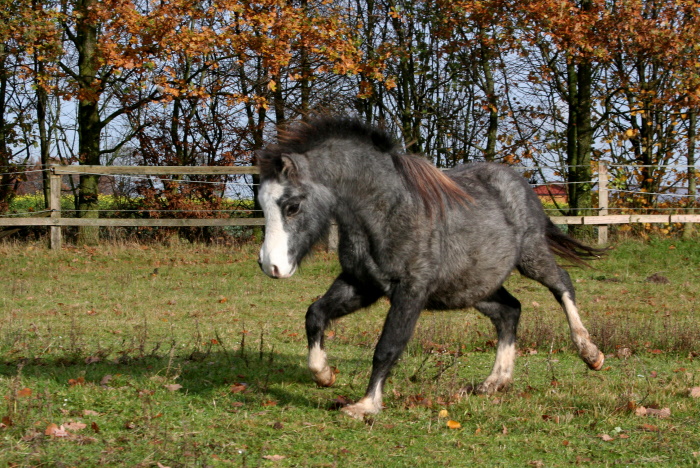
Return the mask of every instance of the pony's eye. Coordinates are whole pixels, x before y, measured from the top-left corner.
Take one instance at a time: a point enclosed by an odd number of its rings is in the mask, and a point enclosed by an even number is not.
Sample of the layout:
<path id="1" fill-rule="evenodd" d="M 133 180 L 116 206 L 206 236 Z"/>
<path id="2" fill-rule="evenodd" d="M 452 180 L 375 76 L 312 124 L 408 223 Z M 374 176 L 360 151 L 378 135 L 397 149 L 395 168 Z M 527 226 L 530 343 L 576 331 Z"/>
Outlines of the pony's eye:
<path id="1" fill-rule="evenodd" d="M 286 217 L 291 217 L 297 214 L 300 210 L 300 203 L 298 202 L 294 202 L 287 204 L 284 209 L 284 213 Z"/>

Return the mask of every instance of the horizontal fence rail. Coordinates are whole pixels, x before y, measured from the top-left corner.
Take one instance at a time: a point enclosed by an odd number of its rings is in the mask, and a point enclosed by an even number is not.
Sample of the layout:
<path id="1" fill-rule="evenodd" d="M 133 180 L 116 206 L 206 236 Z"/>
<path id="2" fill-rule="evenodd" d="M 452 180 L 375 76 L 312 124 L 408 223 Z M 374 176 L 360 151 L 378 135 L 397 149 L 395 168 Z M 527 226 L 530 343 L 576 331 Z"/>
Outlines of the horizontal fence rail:
<path id="1" fill-rule="evenodd" d="M 49 174 L 50 196 L 49 210 L 34 217 L 0 218 L 0 226 L 50 226 L 50 245 L 52 249 L 60 248 L 62 242 L 61 227 L 72 226 L 127 227 L 193 227 L 216 226 L 264 226 L 264 218 L 204 218 L 188 219 L 176 218 L 164 219 L 98 218 L 67 218 L 61 216 L 61 178 L 65 175 L 132 175 L 155 176 L 180 175 L 249 175 L 260 174 L 257 166 L 194 166 L 190 167 L 174 166 L 103 166 L 78 165 L 74 166 L 52 166 Z M 608 215 L 608 172 L 606 163 L 599 163 L 599 205 L 595 216 L 549 216 L 553 223 L 561 225 L 598 225 L 598 241 L 603 244 L 607 242 L 607 226 L 612 224 L 653 223 L 669 224 L 676 223 L 700 223 L 700 214 L 656 214 L 652 215 L 634 214 Z"/>

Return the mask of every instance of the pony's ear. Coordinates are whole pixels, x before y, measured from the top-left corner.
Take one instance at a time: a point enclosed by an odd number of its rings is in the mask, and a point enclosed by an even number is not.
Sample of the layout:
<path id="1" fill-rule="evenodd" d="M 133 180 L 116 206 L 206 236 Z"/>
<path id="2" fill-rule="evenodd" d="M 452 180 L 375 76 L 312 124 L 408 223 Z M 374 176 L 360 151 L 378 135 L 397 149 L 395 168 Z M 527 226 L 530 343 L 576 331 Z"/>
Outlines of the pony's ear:
<path id="1" fill-rule="evenodd" d="M 298 180 L 298 167 L 291 154 L 283 153 L 280 158 L 281 166 L 281 175 L 294 182 Z"/>

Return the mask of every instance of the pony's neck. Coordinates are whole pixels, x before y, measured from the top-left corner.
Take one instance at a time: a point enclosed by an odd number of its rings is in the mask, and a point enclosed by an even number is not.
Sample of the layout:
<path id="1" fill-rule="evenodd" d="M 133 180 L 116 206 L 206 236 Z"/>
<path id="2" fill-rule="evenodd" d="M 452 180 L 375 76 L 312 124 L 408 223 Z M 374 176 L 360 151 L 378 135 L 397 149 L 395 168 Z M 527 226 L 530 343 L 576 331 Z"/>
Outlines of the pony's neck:
<path id="1" fill-rule="evenodd" d="M 341 227 L 346 224 L 349 230 L 357 231 L 359 227 L 369 236 L 380 235 L 397 211 L 405 210 L 415 212 L 415 198 L 407 193 L 405 182 L 397 171 L 391 155 L 352 141 L 332 141 L 309 155 L 309 168 L 314 174 L 314 179 L 329 189 L 333 194 L 336 201 L 333 215 Z"/>

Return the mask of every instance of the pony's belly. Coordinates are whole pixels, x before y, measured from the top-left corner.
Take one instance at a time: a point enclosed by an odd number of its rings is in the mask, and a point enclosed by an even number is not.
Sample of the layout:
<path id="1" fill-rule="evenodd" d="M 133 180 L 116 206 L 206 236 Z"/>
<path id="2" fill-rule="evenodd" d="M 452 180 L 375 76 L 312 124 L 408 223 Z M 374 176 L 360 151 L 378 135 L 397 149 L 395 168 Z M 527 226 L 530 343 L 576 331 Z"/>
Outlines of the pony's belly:
<path id="1" fill-rule="evenodd" d="M 472 271 L 467 272 L 463 272 L 450 281 L 444 281 L 429 295 L 428 304 L 428 308 L 439 309 L 461 309 L 468 308 L 489 297 L 497 291 L 508 277 L 510 270 L 503 268 L 481 268 L 478 275 L 473 274 Z"/>
<path id="2" fill-rule="evenodd" d="M 468 308 L 473 306 L 481 300 L 490 295 L 497 289 L 490 285 L 489 287 L 471 288 L 466 288 L 459 290 L 441 290 L 434 293 L 430 296 L 427 304 L 427 308 L 437 310 L 463 309 Z"/>

